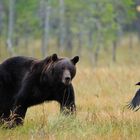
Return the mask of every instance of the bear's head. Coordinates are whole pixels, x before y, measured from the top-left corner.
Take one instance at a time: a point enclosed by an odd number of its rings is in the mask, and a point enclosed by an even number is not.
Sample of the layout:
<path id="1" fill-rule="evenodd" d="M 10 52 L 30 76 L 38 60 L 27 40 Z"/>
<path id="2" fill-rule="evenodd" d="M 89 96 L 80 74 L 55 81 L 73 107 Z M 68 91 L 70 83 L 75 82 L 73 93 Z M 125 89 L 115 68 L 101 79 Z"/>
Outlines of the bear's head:
<path id="1" fill-rule="evenodd" d="M 76 73 L 76 64 L 79 60 L 79 58 L 80 57 L 76 56 L 75 57 L 71 59 L 67 58 L 57 58 L 59 57 L 55 54 L 53 54 L 52 57 L 52 61 L 56 63 L 53 64 L 52 71 L 52 76 L 56 83 L 57 82 L 64 84 L 65 86 L 70 85 L 72 80 L 74 77 Z"/>
<path id="2" fill-rule="evenodd" d="M 76 64 L 79 60 L 79 59 L 78 55 L 71 59 L 67 58 L 61 58 L 56 55 L 58 54 L 54 54 L 46 58 L 42 61 L 38 61 L 34 64 L 32 68 L 31 73 L 38 75 L 40 77 L 40 81 L 41 85 L 45 85 L 47 84 L 51 85 L 56 84 L 62 84 L 66 86 L 71 84 L 71 82 L 74 77 L 76 73 Z"/>

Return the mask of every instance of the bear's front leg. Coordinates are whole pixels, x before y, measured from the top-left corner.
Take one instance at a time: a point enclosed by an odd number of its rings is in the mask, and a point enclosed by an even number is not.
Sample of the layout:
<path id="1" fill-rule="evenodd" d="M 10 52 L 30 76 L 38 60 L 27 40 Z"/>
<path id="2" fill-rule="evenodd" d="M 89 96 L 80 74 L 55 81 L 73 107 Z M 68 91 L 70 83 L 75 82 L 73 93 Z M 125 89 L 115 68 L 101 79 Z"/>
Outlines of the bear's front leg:
<path id="1" fill-rule="evenodd" d="M 23 125 L 26 112 L 27 112 L 27 107 L 23 106 L 24 105 L 20 105 L 18 106 L 17 106 L 13 109 L 15 109 L 13 112 L 13 116 L 12 121 L 13 119 L 13 124 L 12 125 L 14 126 Z"/>
<path id="2" fill-rule="evenodd" d="M 66 87 L 63 94 L 62 95 L 60 102 L 60 111 L 66 115 L 71 115 L 76 113 L 75 97 L 74 90 L 72 85 L 70 85 Z"/>
<path id="3" fill-rule="evenodd" d="M 32 87 L 28 82 L 27 80 L 26 82 L 21 88 L 17 95 L 16 94 L 15 101 L 13 107 L 12 112 L 9 118 L 10 118 L 9 125 L 9 127 L 14 127 L 18 125 L 22 125 L 23 124 L 26 113 L 28 106 L 29 103 L 28 103 L 30 99 L 29 99 L 30 97 L 29 96 L 31 92 Z"/>
<path id="4" fill-rule="evenodd" d="M 15 107 L 13 111 L 12 110 L 10 117 L 9 115 L 9 120 L 6 124 L 6 127 L 9 128 L 13 128 L 20 125 L 23 125 L 24 119 L 27 109 L 27 108 L 22 106 L 18 106 L 16 107 Z"/>

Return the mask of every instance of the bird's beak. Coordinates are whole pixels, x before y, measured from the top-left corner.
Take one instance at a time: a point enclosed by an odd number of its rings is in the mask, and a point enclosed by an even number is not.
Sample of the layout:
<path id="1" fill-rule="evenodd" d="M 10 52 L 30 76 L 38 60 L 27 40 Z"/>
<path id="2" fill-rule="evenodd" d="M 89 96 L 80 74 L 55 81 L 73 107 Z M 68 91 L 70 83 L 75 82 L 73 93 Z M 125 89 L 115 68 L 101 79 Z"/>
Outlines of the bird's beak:
<path id="1" fill-rule="evenodd" d="M 139 82 L 134 85 L 140 85 L 140 82 Z"/>

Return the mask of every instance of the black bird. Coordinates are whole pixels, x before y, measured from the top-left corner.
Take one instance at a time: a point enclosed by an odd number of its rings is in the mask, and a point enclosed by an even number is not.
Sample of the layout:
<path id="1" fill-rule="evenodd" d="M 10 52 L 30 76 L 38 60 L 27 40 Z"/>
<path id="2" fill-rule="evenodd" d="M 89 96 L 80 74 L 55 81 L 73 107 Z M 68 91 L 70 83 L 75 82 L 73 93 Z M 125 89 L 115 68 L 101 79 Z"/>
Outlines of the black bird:
<path id="1" fill-rule="evenodd" d="M 129 109 L 137 111 L 140 109 L 140 89 L 138 89 L 135 95 L 129 104 L 127 105 Z M 139 82 L 134 85 L 140 85 L 140 82 Z"/>

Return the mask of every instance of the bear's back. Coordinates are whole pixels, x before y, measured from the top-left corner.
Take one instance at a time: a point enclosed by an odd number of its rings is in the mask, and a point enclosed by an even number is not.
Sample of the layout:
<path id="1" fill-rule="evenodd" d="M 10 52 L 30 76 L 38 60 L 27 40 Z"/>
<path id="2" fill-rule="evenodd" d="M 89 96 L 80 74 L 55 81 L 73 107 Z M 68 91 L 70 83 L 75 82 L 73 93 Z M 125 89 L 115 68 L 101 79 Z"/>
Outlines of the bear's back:
<path id="1" fill-rule="evenodd" d="M 5 81 L 10 82 L 12 81 L 15 82 L 16 85 L 16 82 L 22 81 L 22 79 L 24 76 L 29 70 L 32 64 L 32 63 L 35 59 L 27 57 L 19 56 L 15 57 L 9 58 L 2 63 L 0 65 L 0 77 L 4 77 L 1 79 L 5 79 L 5 77 L 11 77 L 7 79 L 11 79 L 11 81 L 6 81 L 8 80 Z"/>
<path id="2" fill-rule="evenodd" d="M 2 63 L 1 64 L 0 66 L 6 70 L 7 71 L 11 71 L 9 72 L 16 71 L 21 71 L 21 69 L 28 69 L 32 63 L 35 59 L 28 57 L 20 56 L 15 57 L 9 58 Z"/>

